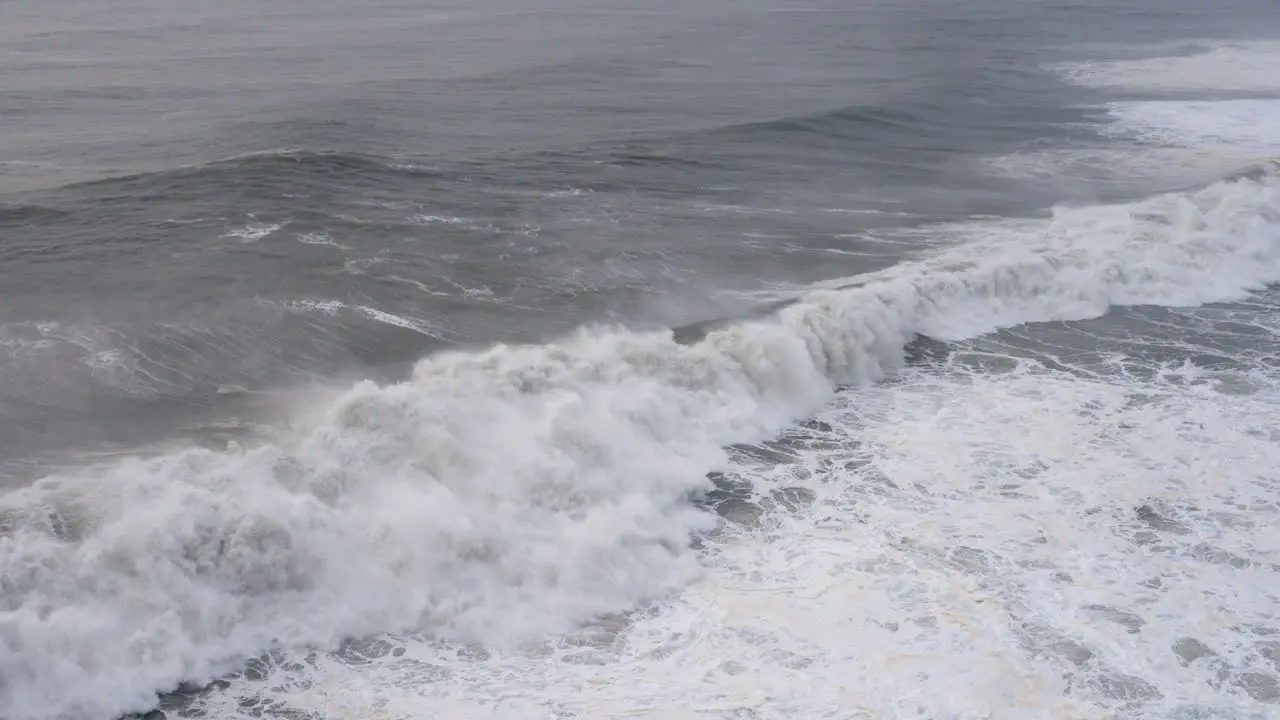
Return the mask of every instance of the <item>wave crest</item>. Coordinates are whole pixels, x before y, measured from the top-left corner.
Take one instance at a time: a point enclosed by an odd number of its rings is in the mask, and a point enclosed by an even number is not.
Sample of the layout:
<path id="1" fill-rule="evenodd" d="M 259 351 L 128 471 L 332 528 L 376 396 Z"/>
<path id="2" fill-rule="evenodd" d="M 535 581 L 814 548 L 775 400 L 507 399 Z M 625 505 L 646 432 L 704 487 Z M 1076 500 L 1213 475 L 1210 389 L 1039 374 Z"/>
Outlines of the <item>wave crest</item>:
<path id="1" fill-rule="evenodd" d="M 1017 324 L 1094 317 L 1119 304 L 1189 305 L 1235 299 L 1280 278 L 1280 186 L 1266 176 L 1221 182 L 1195 193 L 1163 195 L 1130 205 L 1058 209 L 1052 218 L 936 227 L 960 243 L 948 250 L 804 296 L 766 318 L 714 328 L 695 341 L 678 342 L 675 333 L 593 328 L 547 346 L 497 346 L 478 353 L 444 352 L 419 361 L 408 380 L 384 386 L 365 381 L 337 394 L 262 445 L 223 452 L 192 450 L 50 478 L 0 497 L 0 580 L 9 603 L 0 614 L 0 698 L 12 719 L 112 715 L 149 706 L 157 689 L 210 678 L 274 644 L 333 644 L 343 637 L 412 626 L 437 636 L 503 645 L 533 640 L 604 613 L 623 610 L 680 586 L 699 570 L 688 537 L 711 526 L 712 517 L 687 501 L 710 488 L 705 473 L 726 465 L 725 445 L 763 440 L 826 403 L 838 385 L 874 382 L 902 367 L 905 346 L 920 334 L 954 340 Z"/>

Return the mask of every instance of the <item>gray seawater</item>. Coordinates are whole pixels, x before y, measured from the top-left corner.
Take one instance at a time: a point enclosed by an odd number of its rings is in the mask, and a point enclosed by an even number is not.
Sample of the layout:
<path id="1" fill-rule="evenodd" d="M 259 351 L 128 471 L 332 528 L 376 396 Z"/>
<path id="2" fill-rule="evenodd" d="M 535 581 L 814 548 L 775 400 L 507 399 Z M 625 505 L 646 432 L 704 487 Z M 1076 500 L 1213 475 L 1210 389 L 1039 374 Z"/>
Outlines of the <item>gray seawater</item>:
<path id="1" fill-rule="evenodd" d="M 0 719 L 111 718 L 156 707 L 191 717 L 1266 717 L 1280 698 L 1276 444 L 1280 346 L 1273 283 L 1280 279 L 1280 190 L 1269 162 L 1280 150 L 1280 11 L 1264 0 L 1073 2 L 532 2 L 92 3 L 0 4 Z"/>

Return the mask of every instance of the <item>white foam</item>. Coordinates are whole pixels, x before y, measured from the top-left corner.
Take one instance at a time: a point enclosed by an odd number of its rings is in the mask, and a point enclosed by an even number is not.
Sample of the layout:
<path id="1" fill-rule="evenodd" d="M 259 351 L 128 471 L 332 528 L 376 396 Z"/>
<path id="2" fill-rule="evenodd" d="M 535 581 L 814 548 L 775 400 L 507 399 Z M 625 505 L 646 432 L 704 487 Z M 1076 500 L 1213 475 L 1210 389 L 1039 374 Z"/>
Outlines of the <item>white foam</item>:
<path id="1" fill-rule="evenodd" d="M 1136 143 L 1118 146 L 1114 142 L 1108 147 L 1050 149 L 1018 152 L 984 159 L 985 169 L 1007 177 L 1048 181 L 1098 181 L 1142 183 L 1148 187 L 1152 184 L 1204 185 L 1224 177 L 1256 169 L 1272 158 L 1270 153 L 1261 153 L 1248 147 L 1230 147 L 1223 145 L 1203 145 L 1159 147 Z M 1138 128 L 1117 122 L 1103 129 L 1107 134 L 1118 138 L 1151 139 L 1155 136 L 1150 125 L 1143 128 L 1144 133 L 1135 132 Z M 1176 141 L 1171 132 L 1165 139 Z"/>
<path id="2" fill-rule="evenodd" d="M 775 214 L 790 215 L 795 214 L 795 210 L 780 208 L 754 207 L 732 204 L 708 204 L 697 207 L 700 211 L 715 214 L 733 214 L 764 215 Z"/>
<path id="3" fill-rule="evenodd" d="M 1143 141 L 1192 148 L 1223 148 L 1233 153 L 1252 153 L 1260 162 L 1280 155 L 1280 99 L 1237 99 L 1212 101 L 1150 101 L 1110 103 L 1106 108 L 1112 123 L 1111 132 L 1131 136 Z"/>
<path id="4" fill-rule="evenodd" d="M 1134 205 L 1057 210 L 1053 219 L 939 226 L 966 244 L 858 280 L 857 286 L 813 292 L 772 319 L 717 330 L 695 345 L 677 344 L 669 332 L 588 331 L 555 344 L 436 355 L 420 362 L 410 379 L 387 387 L 363 382 L 296 420 L 272 442 L 240 452 L 187 451 L 55 477 L 0 497 L 0 678 L 0 700 L 10 720 L 109 716 L 153 703 L 153 691 L 186 679 L 203 681 L 274 644 L 322 644 L 388 629 L 419 628 L 434 638 L 479 642 L 503 652 L 609 612 L 622 612 L 685 587 L 701 574 L 687 536 L 710 522 L 685 499 L 705 485 L 704 472 L 726 466 L 725 445 L 763 440 L 831 400 L 834 383 L 867 383 L 901 368 L 903 347 L 918 331 L 953 339 L 1023 322 L 1098 316 L 1117 303 L 1193 304 L 1238 298 L 1280 277 L 1280 186 L 1269 178 L 1219 183 L 1196 194 L 1160 196 Z M 1062 688 L 1049 668 L 1027 664 L 1000 624 L 1007 601 L 958 577 L 908 576 L 877 589 L 833 577 L 809 610 L 777 587 L 755 593 L 718 575 L 682 597 L 691 613 L 657 617 L 639 642 L 649 675 L 577 676 L 599 688 L 561 687 L 606 714 L 625 707 L 729 711 L 774 701 L 783 709 L 836 701 L 894 718 L 928 707 L 960 713 L 997 710 L 1011 698 L 1057 698 Z M 815 625 L 782 643 L 793 656 L 812 643 L 862 672 L 815 688 L 805 674 L 837 671 L 797 661 L 794 681 L 755 681 L 730 667 L 727 652 L 749 652 L 745 662 L 786 662 L 765 636 L 756 644 L 739 630 L 772 596 L 779 611 L 808 612 Z M 874 612 L 914 601 L 942 624 L 892 657 L 875 655 L 889 634 L 840 635 L 839 620 L 866 629 Z M 819 547 L 811 558 L 793 558 L 797 594 L 815 577 L 844 569 Z M 679 625 L 716 611 L 727 616 L 724 633 L 682 632 Z M 772 569 L 782 568 L 787 548 L 747 544 L 720 562 L 746 562 L 751 552 L 776 553 Z M 828 535 L 834 554 L 861 552 L 855 526 Z M 903 696 L 921 671 L 948 690 Z M 669 694 L 702 678 L 701 694 L 685 698 Z M 944 525 L 917 542 L 939 543 L 955 532 Z M 495 702 L 458 695 L 454 709 Z M 884 674 L 918 660 L 921 670 Z"/>
<path id="5" fill-rule="evenodd" d="M 349 665 L 326 656 L 277 666 L 268 682 L 239 682 L 209 703 L 216 716 L 236 716 L 238 698 L 265 698 L 289 708 L 331 717 L 420 717 L 887 718 L 1269 717 L 1269 693 L 1277 624 L 1273 564 L 1280 560 L 1274 468 L 1280 457 L 1272 428 L 1280 408 L 1280 383 L 1255 376 L 1255 391 L 1244 396 L 1220 393 L 1210 375 L 1189 366 L 1137 384 L 1085 379 L 1023 362 L 1004 373 L 910 373 L 898 384 L 843 395 L 817 418 L 834 429 L 815 439 L 821 450 L 799 450 L 795 462 L 747 471 L 762 505 L 773 504 L 762 531 L 731 534 L 714 545 L 710 572 L 662 607 L 629 620 L 614 619 L 539 653 L 481 654 L 412 639 L 386 638 Z"/>
<path id="6" fill-rule="evenodd" d="M 1257 42 L 1221 46 L 1194 54 L 1119 61 L 1070 63 L 1052 66 L 1069 81 L 1085 86 L 1139 93 L 1197 93 L 1198 99 L 1125 100 L 1108 103 L 1101 108 L 1107 117 L 1103 133 L 1113 139 L 1136 141 L 1123 146 L 1112 142 L 1097 148 L 1055 148 L 1014 153 L 985 160 L 988 167 L 1011 177 L 1121 180 L 1196 183 L 1260 167 L 1280 155 L 1280 99 L 1267 97 L 1204 100 L 1203 93 L 1233 92 L 1272 93 L 1280 90 L 1280 43 Z"/>
<path id="7" fill-rule="evenodd" d="M 321 300 L 305 298 L 300 300 L 288 302 L 284 304 L 285 307 L 302 311 L 312 311 L 319 312 L 325 315 L 332 316 L 337 315 L 338 312 L 348 307 L 344 302 L 336 300 Z"/>
<path id="8" fill-rule="evenodd" d="M 350 248 L 337 242 L 326 232 L 309 232 L 296 235 L 298 242 L 305 244 L 323 246 L 327 246 L 342 250 L 350 250 Z"/>
<path id="9" fill-rule="evenodd" d="M 1280 92 L 1280 43 L 1262 41 L 1224 45 L 1189 55 L 1097 62 L 1073 62 L 1052 66 L 1068 81 L 1085 87 L 1153 92 L 1207 91 L 1214 92 Z"/>
<path id="10" fill-rule="evenodd" d="M 277 224 L 257 222 L 252 222 L 242 227 L 229 229 L 222 237 L 239 239 L 242 243 L 251 243 L 259 241 L 269 236 L 281 228 L 282 224 Z"/>
<path id="11" fill-rule="evenodd" d="M 451 216 L 447 216 L 424 214 L 418 214 L 409 218 L 409 222 L 416 224 L 425 225 L 441 224 L 450 225 L 468 225 L 474 222 L 466 218 Z"/>
<path id="12" fill-rule="evenodd" d="M 587 189 L 576 187 L 566 187 L 564 188 L 555 190 L 545 193 L 545 197 L 551 197 L 555 198 L 564 197 L 577 197 L 595 192 L 587 187 Z"/>
<path id="13" fill-rule="evenodd" d="M 435 337 L 439 337 L 439 332 L 428 321 L 397 315 L 366 306 L 354 306 L 356 311 L 369 318 L 382 323 L 411 330 L 418 333 Z"/>
<path id="14" fill-rule="evenodd" d="M 399 315 L 363 305 L 350 305 L 341 301 L 306 298 L 282 303 L 283 307 L 297 311 L 308 312 L 318 312 L 328 316 L 336 316 L 345 309 L 377 322 L 414 331 L 428 336 L 439 337 L 441 332 L 428 320 Z"/>

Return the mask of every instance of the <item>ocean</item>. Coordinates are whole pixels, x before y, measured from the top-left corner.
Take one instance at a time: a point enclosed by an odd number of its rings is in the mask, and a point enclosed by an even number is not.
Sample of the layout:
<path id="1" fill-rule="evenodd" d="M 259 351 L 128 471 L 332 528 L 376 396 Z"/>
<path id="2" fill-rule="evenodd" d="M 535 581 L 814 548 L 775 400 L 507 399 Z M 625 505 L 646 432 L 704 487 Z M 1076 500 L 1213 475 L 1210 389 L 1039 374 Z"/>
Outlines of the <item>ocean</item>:
<path id="1" fill-rule="evenodd" d="M 297 720 L 536 719 L 808 720 L 1257 719 L 1280 717 L 1280 181 L 1280 10 L 1272 0 L 801 0 L 527 0 L 197 2 L 0 2 L 0 720 L 116 720 L 121 717 Z"/>

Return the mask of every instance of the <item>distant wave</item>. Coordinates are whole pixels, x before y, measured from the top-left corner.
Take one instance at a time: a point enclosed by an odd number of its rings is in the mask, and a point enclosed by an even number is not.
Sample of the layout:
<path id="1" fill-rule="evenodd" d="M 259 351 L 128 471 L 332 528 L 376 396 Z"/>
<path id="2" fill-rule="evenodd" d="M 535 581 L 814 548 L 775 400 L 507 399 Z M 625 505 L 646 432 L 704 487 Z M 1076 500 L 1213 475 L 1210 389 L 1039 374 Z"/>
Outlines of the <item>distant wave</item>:
<path id="1" fill-rule="evenodd" d="M 429 176 L 433 174 L 426 166 L 372 154 L 338 151 L 291 149 L 279 149 L 244 153 L 204 163 L 147 172 L 98 178 L 64 185 L 63 189 L 118 187 L 141 189 L 154 185 L 160 187 L 183 181 L 218 179 L 229 177 L 240 179 L 260 178 L 264 182 L 280 182 L 296 189 L 303 187 L 298 181 L 309 176 L 321 177 L 338 174 L 356 176 L 366 172 L 404 176 Z"/>

